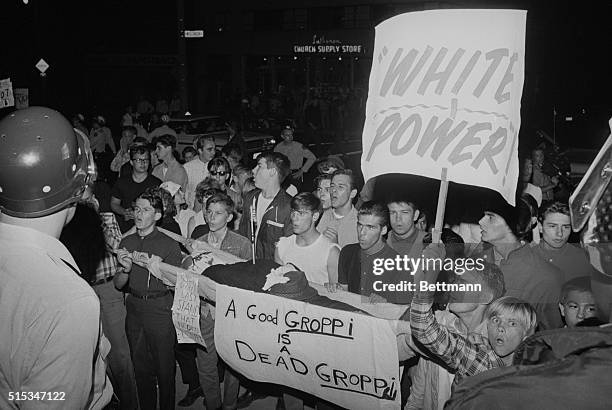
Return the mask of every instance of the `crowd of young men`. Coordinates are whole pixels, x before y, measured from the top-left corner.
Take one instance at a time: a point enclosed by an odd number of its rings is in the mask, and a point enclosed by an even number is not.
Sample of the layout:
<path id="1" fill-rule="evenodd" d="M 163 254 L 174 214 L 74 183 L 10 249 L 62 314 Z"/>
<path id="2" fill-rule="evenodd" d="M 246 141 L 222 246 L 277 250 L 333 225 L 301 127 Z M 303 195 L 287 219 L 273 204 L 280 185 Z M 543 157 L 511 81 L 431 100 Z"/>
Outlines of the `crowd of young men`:
<path id="1" fill-rule="evenodd" d="M 157 256 L 170 265 L 189 267 L 196 242 L 178 243 L 158 229 L 166 216 L 179 217 L 174 206 L 192 209 L 193 224 L 191 237 L 243 259 L 272 260 L 304 272 L 308 280 L 335 292 L 340 289 L 362 295 L 367 303 L 387 302 L 409 305 L 404 326 L 397 334 L 400 359 L 421 355 L 419 365 L 406 374 L 413 378 L 408 408 L 442 408 L 451 393 L 451 384 L 494 368 L 510 365 L 517 346 L 537 330 L 577 326 L 581 321 L 596 317 L 608 321 L 609 301 L 596 299 L 589 285 L 592 267 L 582 249 L 569 243 L 570 217 L 567 205 L 556 202 L 544 204 L 536 216 L 522 197 L 514 208 L 504 203 L 491 203 L 478 223 L 481 245 L 471 247 L 459 234 L 448 231 L 443 237 L 446 247 L 431 243 L 428 230 L 417 225 L 422 213 L 414 198 L 395 194 L 355 206 L 359 191 L 357 174 L 331 158 L 311 191 L 291 196 L 284 187 L 287 177 L 300 185 L 303 172 L 313 165 L 312 153 L 303 152 L 290 160 L 283 152 L 289 145 L 293 156 L 298 148 L 287 132 L 281 149 L 261 154 L 252 173 L 253 190 L 246 188 L 248 178 L 234 178 L 245 169 L 235 157 L 216 161 L 215 141 L 204 138 L 196 140 L 197 157 L 182 165 L 175 157 L 176 138 L 168 133 L 155 138 L 155 167 L 152 163 L 152 146 L 135 142 L 133 130 L 126 130 L 124 142 L 113 169 L 130 168 L 112 187 L 105 226 L 117 225 L 124 237 L 105 254 L 114 262 L 111 272 L 88 281 L 100 298 L 99 303 L 87 284 L 75 276 L 83 270 L 56 238 L 70 221 L 94 165 L 85 156 L 87 141 L 81 141 L 64 117 L 52 110 L 36 108 L 17 112 L 0 123 L 0 133 L 9 137 L 11 148 L 28 152 L 44 143 L 49 162 L 23 165 L 18 172 L 34 172 L 32 179 L 48 197 L 40 199 L 16 182 L 16 170 L 0 160 L 0 243 L 5 251 L 0 259 L 0 350 L 0 392 L 22 389 L 70 392 L 71 408 L 100 408 L 109 401 L 109 383 L 95 358 L 109 355 L 111 365 L 121 353 L 121 321 L 114 321 L 111 329 L 100 329 L 99 316 L 105 324 L 104 299 L 114 297 L 95 289 L 112 281 L 125 295 L 125 332 L 131 359 L 126 369 L 108 370 L 120 408 L 167 409 L 175 408 L 175 363 L 177 359 L 190 390 L 179 404 L 188 406 L 204 394 L 206 408 L 241 408 L 257 397 L 251 392 L 238 400 L 238 376 L 232 369 L 218 370 L 213 331 L 214 321 L 203 303 L 200 325 L 209 348 L 196 347 L 181 356 L 171 315 L 173 292 L 147 270 L 134 251 Z M 375 273 L 375 261 L 423 257 L 482 258 L 484 269 L 469 268 L 460 274 L 448 269 L 385 269 L 382 274 Z M 442 304 L 430 289 L 404 293 L 377 289 L 375 281 L 391 284 L 422 281 L 435 284 L 440 273 L 457 282 L 482 284 L 484 289 L 477 298 L 459 292 L 442 295 Z M 54 127 L 40 126 L 49 138 L 40 140 L 24 123 L 42 124 L 46 115 L 55 119 Z M 543 238 L 538 245 L 526 240 L 538 217 Z M 158 186 L 177 185 L 171 194 L 161 195 Z M 1 407 L 14 408 L 5 393 L 0 399 Z M 226 375 L 223 399 L 218 381 L 222 371 Z M 197 359 L 197 374 L 186 378 L 185 369 L 194 368 Z M 117 341 L 110 353 L 105 333 Z M 69 147 L 71 163 L 66 165 L 66 150 L 61 143 Z M 236 216 L 240 218 L 236 232 L 231 224 Z M 53 346 L 43 344 L 48 339 L 54 340 Z M 43 324 L 36 315 L 46 316 Z"/>

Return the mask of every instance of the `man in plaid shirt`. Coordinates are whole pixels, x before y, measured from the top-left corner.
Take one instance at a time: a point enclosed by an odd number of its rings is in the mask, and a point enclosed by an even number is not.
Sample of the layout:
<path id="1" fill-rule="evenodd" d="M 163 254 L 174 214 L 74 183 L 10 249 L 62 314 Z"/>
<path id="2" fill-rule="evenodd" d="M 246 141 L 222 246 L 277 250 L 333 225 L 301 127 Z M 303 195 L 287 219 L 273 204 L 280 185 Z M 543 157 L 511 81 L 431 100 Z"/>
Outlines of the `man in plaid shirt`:
<path id="1" fill-rule="evenodd" d="M 516 297 L 504 297 L 491 302 L 485 314 L 488 338 L 476 333 L 463 335 L 438 323 L 432 310 L 434 291 L 420 290 L 422 285 L 436 283 L 438 271 L 418 271 L 416 275 L 417 290 L 411 304 L 410 315 L 410 326 L 413 337 L 446 363 L 451 369 L 456 371 L 455 383 L 460 382 L 463 377 L 474 375 L 493 368 L 511 365 L 516 348 L 529 335 L 533 334 L 536 324 L 536 313 L 532 306 Z M 423 258 L 444 258 L 443 246 L 432 244 L 423 251 Z"/>
<path id="2" fill-rule="evenodd" d="M 113 283 L 113 278 L 118 269 L 118 263 L 114 252 L 123 238 L 114 214 L 110 212 L 100 212 L 106 244 L 106 254 L 96 269 L 96 277 L 91 286 L 98 296 L 100 301 L 102 325 L 104 332 L 113 347 L 107 357 L 108 361 L 108 373 L 119 400 L 121 409 L 138 409 L 138 400 L 134 373 L 125 328 L 126 310 L 123 293 L 117 290 Z"/>

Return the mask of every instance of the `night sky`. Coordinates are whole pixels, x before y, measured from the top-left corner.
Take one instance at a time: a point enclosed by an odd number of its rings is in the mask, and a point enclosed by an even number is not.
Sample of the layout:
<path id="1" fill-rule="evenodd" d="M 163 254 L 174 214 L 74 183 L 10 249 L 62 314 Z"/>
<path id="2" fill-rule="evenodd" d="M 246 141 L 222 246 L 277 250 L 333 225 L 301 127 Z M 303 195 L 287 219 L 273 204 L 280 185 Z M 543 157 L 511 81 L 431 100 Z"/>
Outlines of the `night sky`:
<path id="1" fill-rule="evenodd" d="M 68 111 L 89 109 L 96 104 L 91 98 L 115 85 L 123 89 L 130 84 L 106 81 L 98 77 L 95 68 L 87 64 L 87 55 L 132 53 L 143 54 L 175 54 L 177 49 L 176 8 L 174 2 L 134 0 L 77 1 L 73 0 L 57 1 L 30 0 L 27 6 L 20 0 L 2 0 L 0 19 L 5 38 L 0 68 L 0 78 L 11 77 L 14 87 L 30 87 L 31 104 L 46 102 Z M 612 11 L 612 1 L 562 1 L 453 2 L 471 7 L 521 8 L 528 9 L 526 71 L 526 79 L 523 94 L 523 122 L 534 127 L 545 127 L 546 120 L 552 122 L 552 106 L 556 107 L 559 116 L 574 116 L 573 124 L 560 124 L 587 130 L 587 134 L 599 134 L 598 138 L 590 138 L 595 145 L 600 144 L 606 135 L 607 121 L 612 111 L 610 70 L 608 53 L 612 50 L 612 38 L 609 21 Z M 44 91 L 35 64 L 42 56 L 50 65 Z M 185 0 L 188 23 L 199 26 L 204 24 L 189 12 L 194 0 Z M 295 0 L 290 7 L 299 7 L 301 3 Z M 250 4 L 236 1 L 229 4 Z"/>

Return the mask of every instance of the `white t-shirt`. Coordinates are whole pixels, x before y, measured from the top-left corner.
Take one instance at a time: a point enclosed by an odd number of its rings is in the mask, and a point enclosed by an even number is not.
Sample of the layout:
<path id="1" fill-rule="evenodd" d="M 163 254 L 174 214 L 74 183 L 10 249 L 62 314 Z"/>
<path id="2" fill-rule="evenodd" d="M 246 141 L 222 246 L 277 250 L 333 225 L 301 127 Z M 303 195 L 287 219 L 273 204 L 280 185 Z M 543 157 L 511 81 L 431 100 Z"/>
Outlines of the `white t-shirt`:
<path id="1" fill-rule="evenodd" d="M 195 159 L 183 165 L 184 168 L 187 174 L 187 188 L 185 193 L 186 195 L 186 201 L 189 207 L 189 208 L 193 209 L 195 200 L 195 192 L 197 185 L 207 177 L 210 175 L 207 168 L 208 162 L 205 163 L 200 160 L 198 156 Z"/>
<path id="2" fill-rule="evenodd" d="M 301 246 L 296 243 L 296 235 L 292 235 L 288 237 L 281 237 L 277 245 L 278 254 L 283 264 L 291 263 L 304 272 L 308 281 L 322 285 L 329 282 L 329 275 L 327 267 L 327 262 L 330 250 L 334 247 L 340 249 L 339 245 L 335 244 L 330 241 L 325 236 L 321 235 L 311 244 L 307 246 Z"/>

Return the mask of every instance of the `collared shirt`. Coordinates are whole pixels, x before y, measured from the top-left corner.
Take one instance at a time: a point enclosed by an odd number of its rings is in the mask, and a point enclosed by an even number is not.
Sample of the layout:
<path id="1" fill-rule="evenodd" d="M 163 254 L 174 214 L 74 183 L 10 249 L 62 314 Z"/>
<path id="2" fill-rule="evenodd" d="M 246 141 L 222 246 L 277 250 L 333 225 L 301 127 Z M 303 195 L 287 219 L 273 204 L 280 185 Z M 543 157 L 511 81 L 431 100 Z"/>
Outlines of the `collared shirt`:
<path id="1" fill-rule="evenodd" d="M 439 324 L 432 311 L 433 299 L 433 292 L 422 292 L 418 291 L 412 300 L 410 312 L 410 323 L 412 335 L 429 350 L 445 362 L 451 369 L 456 370 L 456 376 L 455 383 L 460 382 L 463 377 L 475 375 L 490 369 L 505 366 L 504 362 L 494 351 L 490 345 L 488 339 L 479 333 L 472 333 L 465 335 Z"/>
<path id="2" fill-rule="evenodd" d="M 443 410 L 446 402 L 451 396 L 453 382 L 456 375 L 450 371 L 437 360 L 426 357 L 421 357 L 416 368 L 412 373 L 412 384 L 409 397 L 404 410 L 430 409 L 431 410 Z M 435 317 L 439 324 L 446 327 L 451 331 L 467 336 L 468 334 L 468 328 L 459 317 L 447 310 L 435 312 Z M 484 321 L 475 328 L 474 332 L 486 338 L 487 334 L 486 321 Z M 411 334 L 405 337 L 409 337 L 411 342 Z"/>
<path id="3" fill-rule="evenodd" d="M 163 162 L 157 165 L 153 170 L 152 175 L 158 178 L 163 182 L 171 181 L 179 185 L 185 190 L 187 186 L 188 177 L 184 167 L 178 161 L 174 160 L 170 160 L 167 164 Z"/>
<path id="4" fill-rule="evenodd" d="M 325 210 L 317 227 L 317 229 L 321 234 L 329 227 L 336 229 L 338 237 L 338 243 L 341 248 L 349 244 L 358 242 L 357 231 L 357 210 L 353 206 L 348 214 L 339 218 L 332 208 Z"/>
<path id="5" fill-rule="evenodd" d="M 76 272 L 76 263 L 66 248 L 55 238 L 29 228 L 0 223 L 0 350 L 0 409 L 17 409 L 16 404 L 31 407 L 35 404 L 9 401 L 9 391 L 34 392 L 65 392 L 64 401 L 40 400 L 35 405 L 49 409 L 101 409 L 111 400 L 112 388 L 106 374 L 106 366 L 104 360 L 110 349 L 110 344 L 101 331 L 99 301 L 93 290 Z"/>
<path id="6" fill-rule="evenodd" d="M 186 201 L 189 207 L 193 208 L 195 200 L 195 191 L 198 184 L 206 178 L 209 174 L 207 167 L 209 162 L 203 163 L 198 156 L 191 161 L 183 165 L 187 175 L 187 187 L 185 192 L 186 196 Z"/>
<path id="7" fill-rule="evenodd" d="M 223 239 L 217 248 L 245 260 L 250 260 L 252 257 L 251 242 L 243 236 L 233 231 L 228 229 Z M 208 233 L 198 239 L 208 243 L 215 248 L 208 240 L 210 233 Z"/>
<path id="8" fill-rule="evenodd" d="M 105 280 L 114 277 L 118 268 L 118 262 L 116 256 L 112 251 L 117 249 L 122 239 L 121 231 L 117 222 L 115 216 L 112 212 L 104 212 L 100 214 L 102 221 L 102 225 L 107 248 L 105 257 L 100 262 L 96 270 L 95 282 Z"/>
<path id="9" fill-rule="evenodd" d="M 129 251 L 146 252 L 149 256 L 154 255 L 161 257 L 162 261 L 168 264 L 176 266 L 180 266 L 182 257 L 178 243 L 155 228 L 152 232 L 146 236 L 142 237 L 135 233 L 124 238 L 119 245 L 120 248 L 125 248 Z M 132 269 L 129 275 L 129 288 L 141 295 L 154 294 L 168 289 L 161 280 L 150 274 L 147 269 L 136 264 L 132 264 Z"/>

